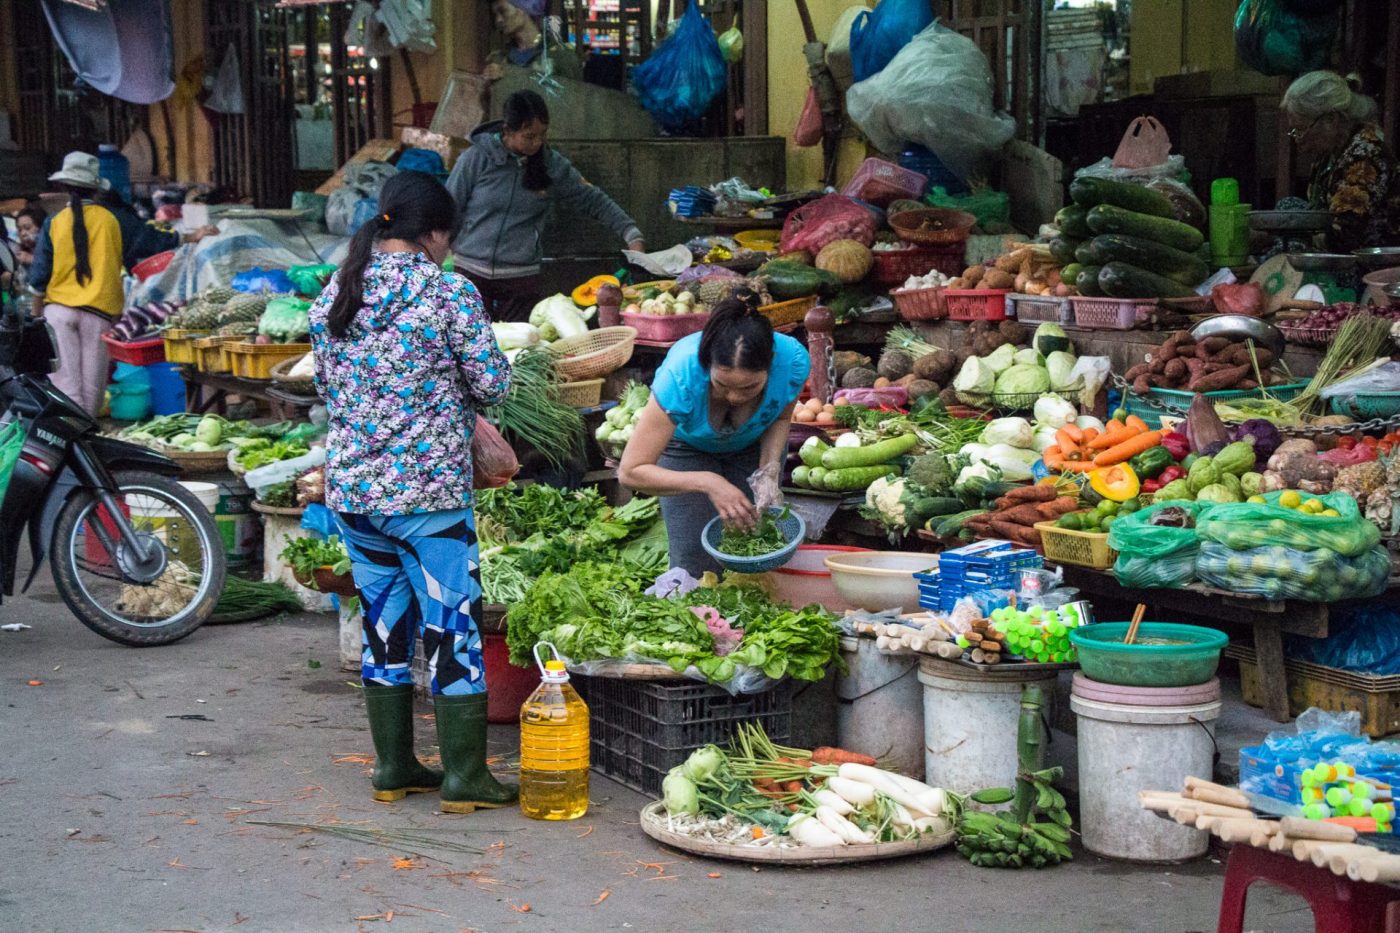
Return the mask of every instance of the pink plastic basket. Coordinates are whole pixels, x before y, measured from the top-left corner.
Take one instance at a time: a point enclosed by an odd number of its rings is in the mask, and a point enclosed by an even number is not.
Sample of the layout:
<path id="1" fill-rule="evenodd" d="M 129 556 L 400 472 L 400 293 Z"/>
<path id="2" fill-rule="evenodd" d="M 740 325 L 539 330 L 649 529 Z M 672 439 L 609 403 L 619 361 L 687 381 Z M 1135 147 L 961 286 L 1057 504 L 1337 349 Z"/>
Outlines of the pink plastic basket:
<path id="1" fill-rule="evenodd" d="M 986 321 L 993 322 L 1006 320 L 1005 297 L 1011 293 L 1012 289 L 951 289 L 943 288 L 941 297 L 946 310 L 948 319 L 962 321 Z"/>
<path id="2" fill-rule="evenodd" d="M 1140 320 L 1145 320 L 1157 303 L 1155 299 L 1122 299 L 1080 296 L 1071 298 L 1075 326 L 1088 329 L 1132 330 Z"/>
<path id="3" fill-rule="evenodd" d="M 1025 323 L 1055 323 L 1063 325 L 1073 323 L 1073 312 L 1069 298 L 1049 296 L 1018 294 L 1009 294 L 1005 299 L 1007 315 Z"/>
<path id="4" fill-rule="evenodd" d="M 941 289 L 937 287 L 920 289 L 895 290 L 890 293 L 899 314 L 904 320 L 913 321 L 938 320 L 946 318 L 947 313 L 940 295 Z"/>
<path id="5" fill-rule="evenodd" d="M 632 312 L 625 312 L 621 315 L 624 325 L 637 329 L 636 339 L 666 343 L 673 342 L 703 329 L 709 318 L 709 313 L 694 313 L 682 315 L 651 315 Z"/>
<path id="6" fill-rule="evenodd" d="M 960 275 L 965 267 L 966 243 L 958 243 L 950 246 L 934 247 L 917 247 L 910 249 L 873 251 L 874 263 L 871 277 L 876 285 L 899 286 L 911 276 L 922 276 L 935 270 L 950 278 Z"/>
<path id="7" fill-rule="evenodd" d="M 164 340 L 160 337 L 130 342 L 121 342 L 110 334 L 103 334 L 101 338 L 106 346 L 109 358 L 115 361 L 137 366 L 144 366 L 165 361 L 165 353 Z"/>
<path id="8" fill-rule="evenodd" d="M 885 160 L 871 157 L 867 158 L 841 192 L 845 196 L 854 198 L 883 207 L 898 199 L 918 199 L 927 188 L 928 180 L 926 176 Z"/>

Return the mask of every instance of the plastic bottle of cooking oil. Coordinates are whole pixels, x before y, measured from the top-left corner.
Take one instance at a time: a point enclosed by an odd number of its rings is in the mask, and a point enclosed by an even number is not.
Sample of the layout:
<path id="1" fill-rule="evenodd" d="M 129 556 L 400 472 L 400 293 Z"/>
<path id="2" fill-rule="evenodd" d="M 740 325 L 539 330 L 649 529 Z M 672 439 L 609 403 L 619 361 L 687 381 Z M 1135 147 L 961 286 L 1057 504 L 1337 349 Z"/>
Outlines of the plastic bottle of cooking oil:
<path id="1" fill-rule="evenodd" d="M 553 645 L 541 642 L 535 648 L 535 656 L 542 673 L 542 682 L 522 706 L 520 716 L 521 727 L 520 802 L 523 813 L 530 818 L 548 820 L 571 820 L 585 815 L 589 801 L 589 709 L 569 682 L 569 676 Z M 547 646 L 554 659 L 545 662 L 540 659 L 540 649 Z"/>

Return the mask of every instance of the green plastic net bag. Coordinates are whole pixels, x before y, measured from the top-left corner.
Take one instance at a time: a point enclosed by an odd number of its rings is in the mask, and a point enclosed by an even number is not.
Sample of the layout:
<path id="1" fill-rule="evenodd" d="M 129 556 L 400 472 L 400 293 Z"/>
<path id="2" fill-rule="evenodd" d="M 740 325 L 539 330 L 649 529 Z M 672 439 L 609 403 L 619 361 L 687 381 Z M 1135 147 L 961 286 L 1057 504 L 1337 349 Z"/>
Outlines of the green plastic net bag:
<path id="1" fill-rule="evenodd" d="M 1109 531 L 1109 546 L 1119 553 L 1113 569 L 1117 579 L 1123 586 L 1137 588 L 1178 588 L 1193 582 L 1199 544 L 1197 529 L 1151 524 L 1152 517 L 1166 509 L 1177 509 L 1187 512 L 1195 520 L 1204 508 L 1203 504 L 1191 501 L 1174 501 L 1159 504 L 1116 518 Z"/>
<path id="2" fill-rule="evenodd" d="M 310 298 L 315 298 L 319 295 L 334 273 L 337 267 L 333 264 L 319 264 L 313 265 L 293 266 L 287 270 L 287 275 L 300 295 Z"/>
<path id="3" fill-rule="evenodd" d="M 309 311 L 311 303 L 302 299 L 291 297 L 281 297 L 270 300 L 259 319 L 258 328 L 259 334 L 264 335 L 279 343 L 294 343 L 306 340 L 309 336 Z"/>
<path id="4" fill-rule="evenodd" d="M 1214 505 L 1203 512 L 1198 523 L 1198 532 L 1202 541 L 1213 541 L 1235 550 L 1245 550 L 1268 545 L 1275 545 L 1304 551 L 1326 549 L 1347 557 L 1356 557 L 1374 548 L 1380 541 L 1379 529 L 1363 518 L 1355 499 L 1344 493 L 1330 493 L 1319 497 L 1303 496 L 1304 500 L 1318 497 L 1327 508 L 1336 511 L 1336 516 L 1312 514 L 1278 505 L 1280 497 L 1288 493 L 1276 491 L 1265 495 L 1267 504 L 1235 503 Z"/>
<path id="5" fill-rule="evenodd" d="M 990 225 L 1010 224 L 1010 212 L 1009 195 L 1004 192 L 989 190 L 974 191 L 963 195 L 950 195 L 941 187 L 935 187 L 923 198 L 929 206 L 965 211 L 977 218 L 977 226 L 984 228 Z"/>
<path id="6" fill-rule="evenodd" d="M 1202 581 L 1225 590 L 1273 599 L 1291 599 L 1313 602 L 1336 602 L 1344 599 L 1374 597 L 1385 590 L 1390 571 L 1390 558 L 1385 548 L 1376 546 L 1354 557 L 1344 556 L 1328 549 L 1300 550 L 1274 545 L 1238 550 L 1210 541 L 1203 541 L 1196 563 L 1196 574 Z"/>
<path id="7" fill-rule="evenodd" d="M 0 426 L 0 501 L 2 501 L 22 449 L 25 438 L 25 432 L 21 421 L 15 420 Z"/>

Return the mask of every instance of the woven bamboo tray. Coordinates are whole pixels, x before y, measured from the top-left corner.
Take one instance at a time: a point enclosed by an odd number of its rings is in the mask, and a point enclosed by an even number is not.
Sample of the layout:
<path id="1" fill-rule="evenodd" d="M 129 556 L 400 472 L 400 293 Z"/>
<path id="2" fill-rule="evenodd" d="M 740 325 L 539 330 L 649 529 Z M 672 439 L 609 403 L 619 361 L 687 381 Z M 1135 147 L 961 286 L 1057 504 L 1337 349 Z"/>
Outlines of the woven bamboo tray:
<path id="1" fill-rule="evenodd" d="M 205 452 L 188 452 L 162 446 L 154 449 L 177 463 L 184 474 L 228 473 L 228 451 L 220 450 Z"/>
<path id="2" fill-rule="evenodd" d="M 292 517 L 300 517 L 304 512 L 304 507 L 286 507 L 270 506 L 255 499 L 251 504 L 252 509 L 256 512 L 263 514 Z"/>
<path id="3" fill-rule="evenodd" d="M 285 391 L 295 395 L 311 396 L 316 394 L 314 379 L 290 377 L 287 373 L 298 364 L 303 357 L 297 356 L 287 358 L 273 366 L 270 371 L 271 380 Z"/>
<path id="4" fill-rule="evenodd" d="M 555 342 L 551 347 L 556 356 L 555 369 L 565 381 L 572 382 L 605 377 L 625 365 L 631 358 L 637 334 L 633 327 L 615 326 L 588 331 L 584 334 Z"/>
<path id="5" fill-rule="evenodd" d="M 768 847 L 727 845 L 694 838 L 669 829 L 663 801 L 654 801 L 640 811 L 641 828 L 651 838 L 675 849 L 708 858 L 757 863 L 778 864 L 799 867 L 815 867 L 873 861 L 922 854 L 942 849 L 954 841 L 956 833 L 951 830 L 942 834 L 928 834 L 921 838 L 909 841 L 830 847 Z"/>

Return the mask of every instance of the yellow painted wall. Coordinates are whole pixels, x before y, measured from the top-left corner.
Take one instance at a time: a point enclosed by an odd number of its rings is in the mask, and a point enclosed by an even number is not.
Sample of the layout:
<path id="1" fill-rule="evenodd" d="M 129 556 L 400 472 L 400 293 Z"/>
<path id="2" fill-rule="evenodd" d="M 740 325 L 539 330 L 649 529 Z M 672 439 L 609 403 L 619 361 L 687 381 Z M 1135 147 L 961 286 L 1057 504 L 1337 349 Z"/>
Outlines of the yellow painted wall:
<path id="1" fill-rule="evenodd" d="M 212 132 L 208 121 L 193 101 L 181 102 L 181 89 L 177 86 L 176 93 L 163 104 L 149 106 L 149 128 L 159 150 L 162 172 L 184 182 L 200 183 L 212 181 L 213 171 Z M 200 0 L 172 0 L 171 9 L 176 82 L 185 69 L 205 54 L 203 4 Z M 170 147 L 162 106 L 168 109 L 173 130 L 175 159 L 174 172 L 170 168 Z"/>
<path id="2" fill-rule="evenodd" d="M 0 2 L 0 37 L 6 37 L 0 43 L 0 109 L 9 111 L 13 120 L 17 115 L 19 100 L 16 54 L 11 4 Z"/>
<path id="3" fill-rule="evenodd" d="M 790 191 L 819 186 L 823 172 L 821 147 L 800 148 L 791 143 L 791 138 L 804 104 L 809 85 L 806 61 L 802 53 L 805 37 L 795 4 L 786 0 L 768 2 L 768 31 L 769 135 L 787 137 L 787 183 Z M 807 0 L 819 42 L 827 42 L 841 12 L 859 0 Z M 838 180 L 847 179 L 866 154 L 865 145 L 852 138 L 843 139 L 838 162 Z"/>
<path id="4" fill-rule="evenodd" d="M 1153 92 L 1156 79 L 1177 74 L 1236 69 L 1238 64 L 1233 42 L 1233 23 L 1238 4 L 1233 0 L 1154 0 L 1134 4 L 1132 12 L 1130 52 L 1130 85 L 1133 94 L 1149 94 Z"/>

